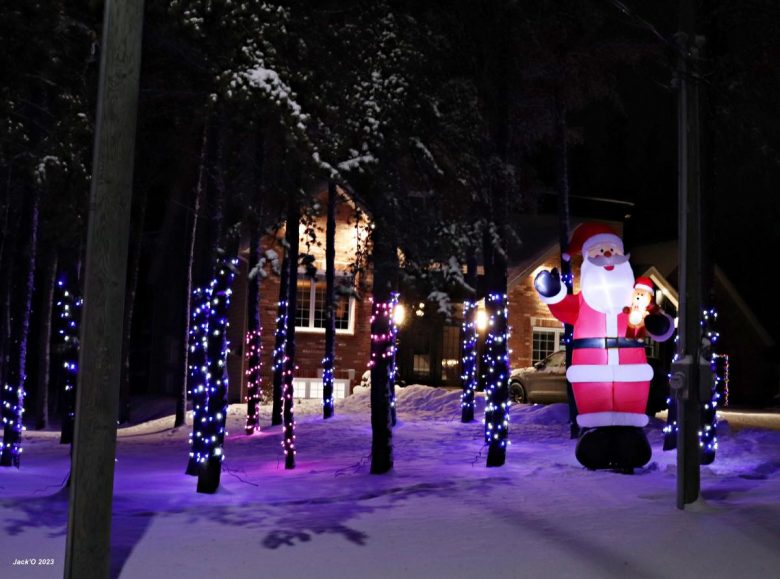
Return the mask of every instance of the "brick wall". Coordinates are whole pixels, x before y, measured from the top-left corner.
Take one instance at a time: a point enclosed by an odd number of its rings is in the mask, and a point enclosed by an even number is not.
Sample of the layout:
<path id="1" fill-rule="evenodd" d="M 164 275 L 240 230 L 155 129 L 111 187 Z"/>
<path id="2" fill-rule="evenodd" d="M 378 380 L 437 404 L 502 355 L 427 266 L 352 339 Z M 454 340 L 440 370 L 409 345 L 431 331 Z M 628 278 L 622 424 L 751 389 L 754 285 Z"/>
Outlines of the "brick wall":
<path id="1" fill-rule="evenodd" d="M 550 270 L 554 267 L 560 268 L 560 263 L 557 258 L 547 260 L 517 283 L 508 289 L 509 309 L 509 322 L 512 333 L 510 337 L 509 344 L 511 350 L 510 359 L 511 368 L 521 368 L 530 366 L 532 362 L 532 327 L 540 327 L 561 328 L 562 324 L 552 316 L 548 308 L 539 298 L 533 285 L 533 279 L 536 273 L 542 268 Z M 575 264 L 575 291 L 579 291 L 579 268 Z"/>
<path id="2" fill-rule="evenodd" d="M 370 324 L 371 304 L 367 297 L 360 299 L 355 298 L 354 310 L 353 334 L 336 334 L 335 378 L 349 378 L 348 370 L 353 370 L 353 385 L 359 382 L 368 362 L 370 346 Z M 229 361 L 231 401 L 243 401 L 246 391 L 242 361 L 243 349 L 242 336 L 246 327 L 246 275 L 237 278 L 231 309 L 231 338 L 234 354 Z M 278 275 L 271 274 L 262 281 L 260 291 L 261 320 L 263 329 L 263 386 L 269 393 L 272 383 L 272 356 L 274 348 L 277 308 L 280 280 Z M 324 331 L 315 332 L 297 330 L 296 334 L 296 364 L 299 368 L 295 376 L 316 377 L 324 355 L 325 337 Z"/>

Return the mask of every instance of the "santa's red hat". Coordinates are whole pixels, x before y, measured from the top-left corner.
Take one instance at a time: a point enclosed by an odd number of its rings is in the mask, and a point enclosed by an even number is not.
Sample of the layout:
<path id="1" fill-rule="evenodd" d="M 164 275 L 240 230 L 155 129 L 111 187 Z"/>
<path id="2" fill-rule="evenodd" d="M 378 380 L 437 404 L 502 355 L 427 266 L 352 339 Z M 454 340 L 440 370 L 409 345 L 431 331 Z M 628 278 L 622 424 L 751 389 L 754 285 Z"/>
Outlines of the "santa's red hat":
<path id="1" fill-rule="evenodd" d="M 636 279 L 634 286 L 635 289 L 639 289 L 648 291 L 653 295 L 655 290 L 654 284 L 650 278 L 643 276 L 641 276 Z"/>
<path id="2" fill-rule="evenodd" d="M 616 244 L 623 252 L 623 243 L 620 237 L 612 228 L 605 224 L 593 222 L 587 222 L 579 225 L 574 231 L 570 240 L 567 252 L 562 254 L 562 258 L 567 261 L 570 261 L 572 257 L 580 253 L 585 253 L 591 247 L 596 244 L 605 242 Z"/>

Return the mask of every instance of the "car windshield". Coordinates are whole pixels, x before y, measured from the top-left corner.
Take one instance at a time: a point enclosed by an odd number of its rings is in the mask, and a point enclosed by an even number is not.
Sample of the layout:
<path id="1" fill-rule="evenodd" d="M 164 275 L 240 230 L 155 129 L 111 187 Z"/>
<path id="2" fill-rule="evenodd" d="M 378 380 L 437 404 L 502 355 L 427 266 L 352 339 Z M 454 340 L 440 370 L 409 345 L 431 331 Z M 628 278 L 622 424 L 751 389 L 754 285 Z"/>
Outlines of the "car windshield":
<path id="1" fill-rule="evenodd" d="M 544 360 L 544 364 L 546 368 L 561 368 L 565 366 L 565 350 L 560 350 L 550 355 Z"/>

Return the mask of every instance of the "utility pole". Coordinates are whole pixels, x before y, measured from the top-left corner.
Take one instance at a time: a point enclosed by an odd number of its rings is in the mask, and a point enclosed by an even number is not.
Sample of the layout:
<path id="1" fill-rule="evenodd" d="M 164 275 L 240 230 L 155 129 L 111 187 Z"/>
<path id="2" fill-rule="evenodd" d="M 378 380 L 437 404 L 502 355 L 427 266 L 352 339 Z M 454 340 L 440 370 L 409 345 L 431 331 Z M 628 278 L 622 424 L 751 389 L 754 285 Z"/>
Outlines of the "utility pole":
<path id="1" fill-rule="evenodd" d="M 701 336 L 700 323 L 703 305 L 702 277 L 703 269 L 702 249 L 701 170 L 699 99 L 700 81 L 699 68 L 703 39 L 696 36 L 696 12 L 694 0 L 681 0 L 677 40 L 679 53 L 676 78 L 678 85 L 678 199 L 679 267 L 680 299 L 677 356 L 678 360 L 672 367 L 671 385 L 677 399 L 678 417 L 677 450 L 677 508 L 682 509 L 700 496 L 700 452 L 699 437 L 702 390 L 707 387 L 708 365 L 700 362 Z"/>
<path id="2" fill-rule="evenodd" d="M 105 0 L 101 57 L 86 255 L 86 265 L 75 427 L 72 457 L 69 510 L 64 575 L 66 579 L 108 578 L 110 568 L 110 537 L 117 420 L 122 354 L 123 325 L 138 94 L 141 54 L 143 0 Z"/>

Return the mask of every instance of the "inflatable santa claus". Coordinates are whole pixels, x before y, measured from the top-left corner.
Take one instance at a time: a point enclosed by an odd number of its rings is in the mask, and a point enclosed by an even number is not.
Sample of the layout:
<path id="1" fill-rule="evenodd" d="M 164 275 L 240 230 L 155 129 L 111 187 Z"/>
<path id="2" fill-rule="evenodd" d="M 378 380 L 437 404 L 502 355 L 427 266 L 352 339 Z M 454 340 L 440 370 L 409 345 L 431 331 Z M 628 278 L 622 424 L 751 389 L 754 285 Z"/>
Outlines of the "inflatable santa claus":
<path id="1" fill-rule="evenodd" d="M 668 339 L 675 330 L 672 319 L 652 303 L 653 283 L 646 278 L 635 279 L 620 237 L 607 225 L 596 223 L 584 223 L 574 231 L 567 252 L 562 258 L 568 260 L 581 252 L 583 258 L 579 294 L 569 295 L 556 270 L 540 272 L 534 281 L 539 296 L 558 320 L 574 326 L 572 362 L 567 371 L 567 379 L 571 382 L 578 412 L 577 423 L 583 430 L 576 449 L 577 460 L 590 469 L 609 468 L 628 470 L 647 464 L 651 456 L 650 446 L 642 429 L 649 420 L 645 413 L 653 369 L 647 362 L 645 335 L 660 342 Z"/>

